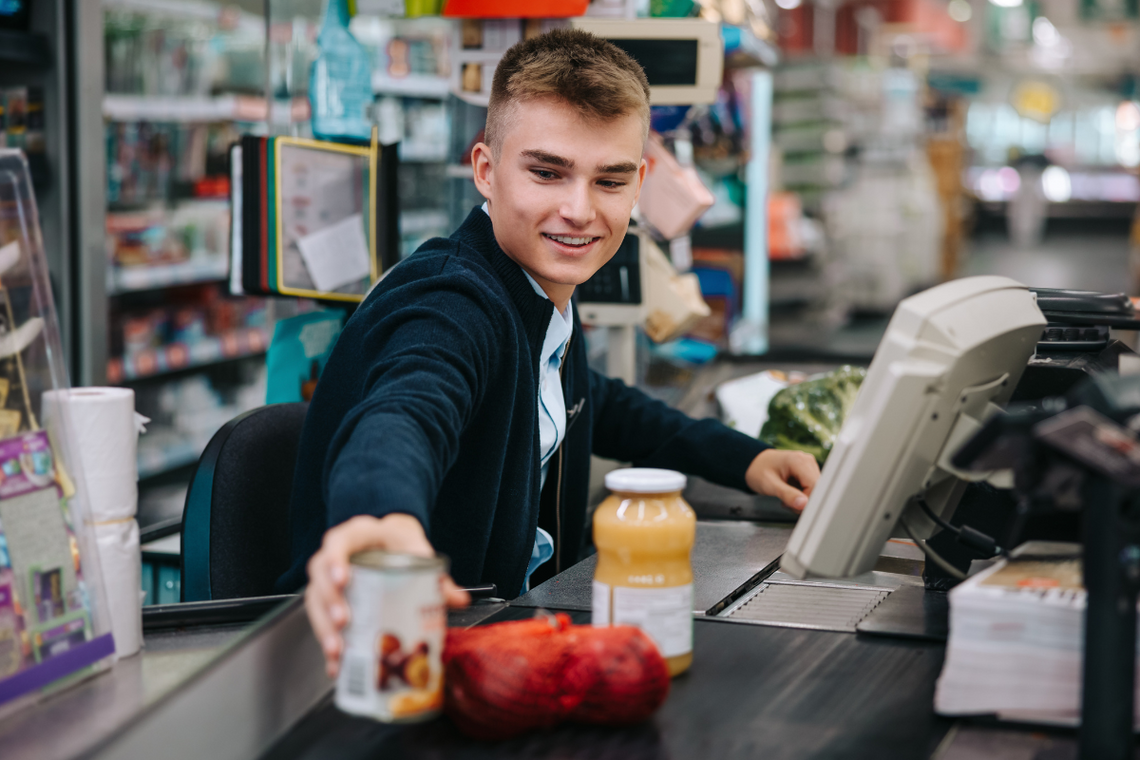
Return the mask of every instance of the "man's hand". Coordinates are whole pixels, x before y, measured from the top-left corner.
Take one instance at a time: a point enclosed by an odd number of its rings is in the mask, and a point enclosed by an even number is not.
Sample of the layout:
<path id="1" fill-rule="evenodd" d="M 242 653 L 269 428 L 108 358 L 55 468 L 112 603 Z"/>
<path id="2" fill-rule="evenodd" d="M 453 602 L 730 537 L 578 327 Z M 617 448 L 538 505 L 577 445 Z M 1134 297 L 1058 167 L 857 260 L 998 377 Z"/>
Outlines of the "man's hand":
<path id="1" fill-rule="evenodd" d="M 750 465 L 745 475 L 748 486 L 757 493 L 774 496 L 780 499 L 784 505 L 798 512 L 802 511 L 808 502 L 808 498 L 820 475 L 820 469 L 814 457 L 806 452 L 787 450 L 767 449 L 759 454 Z"/>
<path id="2" fill-rule="evenodd" d="M 350 576 L 349 560 L 352 555 L 363 550 L 377 549 L 422 556 L 433 556 L 434 552 L 419 520 L 410 515 L 396 513 L 381 518 L 358 516 L 330 529 L 325 533 L 320 550 L 311 558 L 307 566 L 309 583 L 305 591 L 306 610 L 316 637 L 325 655 L 327 672 L 330 678 L 336 678 L 343 647 L 341 632 L 349 620 L 349 611 L 344 592 Z M 466 606 L 470 600 L 467 593 L 445 575 L 441 582 L 445 602 L 452 607 Z"/>

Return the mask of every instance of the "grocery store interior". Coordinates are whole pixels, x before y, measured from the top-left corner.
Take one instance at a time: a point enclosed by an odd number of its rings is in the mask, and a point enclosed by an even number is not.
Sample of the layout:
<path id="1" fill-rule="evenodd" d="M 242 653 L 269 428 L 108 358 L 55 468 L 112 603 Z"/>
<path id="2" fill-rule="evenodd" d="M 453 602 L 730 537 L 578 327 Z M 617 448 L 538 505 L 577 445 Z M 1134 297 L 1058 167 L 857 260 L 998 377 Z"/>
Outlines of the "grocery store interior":
<path id="1" fill-rule="evenodd" d="M 472 742 L 434 722 L 402 729 L 339 714 L 300 600 L 189 577 L 192 563 L 221 564 L 210 549 L 229 518 L 191 517 L 191 504 L 260 488 L 224 471 L 223 446 L 241 415 L 281 403 L 301 409 L 292 438 L 247 465 L 277 473 L 279 505 L 236 539 L 275 579 L 288 555 L 288 502 L 303 410 L 344 326 L 375 282 L 432 238 L 450 236 L 481 202 L 471 152 L 483 137 L 494 66 L 513 44 L 555 28 L 576 27 L 612 40 L 645 67 L 652 93 L 646 181 L 625 246 L 575 297 L 590 366 L 694 417 L 714 417 L 747 435 L 828 458 L 854 390 L 818 450 L 775 431 L 776 393 L 871 364 L 903 299 L 963 278 L 1000 275 L 1028 287 L 1101 293 L 1074 310 L 1049 290 L 1034 294 L 1062 359 L 1037 346 L 1034 391 L 1019 385 L 1014 400 L 1065 395 L 1079 378 L 1132 365 L 1140 325 L 1131 298 L 1140 296 L 1140 2 L 1132 0 L 167 0 L 0 0 L 0 272 L 7 316 L 0 312 L 0 377 L 18 370 L 19 382 L 0 379 L 2 436 L 39 432 L 29 395 L 69 387 L 128 389 L 125 448 L 106 408 L 69 425 L 82 441 L 80 497 L 127 471 L 131 511 L 91 517 L 92 533 L 83 534 L 84 506 L 66 516 L 74 575 L 21 557 L 10 468 L 0 439 L 0 657 L 0 738 L 2 757 L 751 757 L 1096 758 L 1080 713 L 1080 648 L 1074 642 L 1047 679 L 1017 681 L 1008 707 L 952 708 L 976 697 L 952 690 L 944 619 L 949 576 L 932 582 L 924 542 L 895 531 L 870 575 L 859 575 L 860 611 L 926 588 L 941 594 L 942 626 L 921 619 L 897 640 L 794 612 L 765 612 L 742 626 L 697 624 L 695 662 L 652 721 L 624 729 L 566 725 L 501 745 Z M 798 516 L 775 499 L 692 478 L 683 493 L 698 519 L 693 608 L 706 617 L 745 615 L 755 590 L 794 587 L 778 566 Z M 79 583 L 80 558 L 114 540 L 141 585 L 133 656 L 104 657 L 70 690 L 31 679 L 52 657 L 40 639 L 91 643 L 111 626 L 89 615 L 79 629 L 25 627 L 13 589 L 45 624 L 41 586 Z M 1024 540 L 1081 541 L 1074 513 L 1024 518 L 1034 497 L 1007 495 L 972 484 L 936 549 L 971 572 L 962 520 L 1003 542 L 1011 520 Z M 574 623 L 590 622 L 590 557 L 512 602 L 514 588 L 485 593 L 454 627 L 517 609 L 569 610 Z M 305 170 L 289 167 L 289 150 L 330 168 L 339 159 L 366 191 L 305 195 Z M 357 125 L 336 131 L 321 89 L 349 73 L 365 81 Z M 304 226 L 339 202 L 352 204 L 356 231 L 320 240 Z M 606 475 L 627 463 L 594 457 L 589 482 L 590 515 L 607 494 Z M 12 308 L 43 325 L 43 348 L 25 343 Z M 3 246 L 15 239 L 29 258 L 9 277 Z M 349 239 L 361 252 L 350 264 L 319 259 Z M 1116 538 L 1140 559 L 1136 528 L 1123 517 Z M 103 584 L 118 583 L 116 559 L 101 560 Z M 933 464 L 966 481 L 947 451 Z M 978 680 L 985 659 L 961 642 Z M 29 405 L 22 423 L 4 416 L 15 402 Z M 925 446 L 915 431 L 898 460 Z M 30 278 L 30 300 L 16 296 L 18 277 Z M 1134 447 L 1137 425 L 1117 419 Z"/>

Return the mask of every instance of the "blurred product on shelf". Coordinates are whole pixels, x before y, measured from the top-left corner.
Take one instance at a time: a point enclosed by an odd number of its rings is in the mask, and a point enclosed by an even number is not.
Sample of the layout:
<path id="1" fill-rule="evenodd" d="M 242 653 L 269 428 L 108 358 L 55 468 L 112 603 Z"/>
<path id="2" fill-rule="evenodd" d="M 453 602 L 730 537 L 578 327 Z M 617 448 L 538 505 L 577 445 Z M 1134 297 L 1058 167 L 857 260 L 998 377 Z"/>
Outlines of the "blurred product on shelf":
<path id="1" fill-rule="evenodd" d="M 326 0 L 323 19 L 317 38 L 318 55 L 310 70 L 309 96 L 312 110 L 311 127 L 313 134 L 319 139 L 331 140 L 344 139 L 367 140 L 371 134 L 372 68 L 368 52 L 349 30 L 350 15 L 349 0 Z"/>
<path id="2" fill-rule="evenodd" d="M 107 203 L 116 207 L 193 197 L 228 197 L 228 148 L 241 134 L 233 123 L 187 124 L 133 121 L 109 123 L 106 128 L 107 152 Z"/>
<path id="3" fill-rule="evenodd" d="M 795 193 L 779 192 L 770 194 L 768 205 L 768 229 L 769 257 L 773 260 L 788 260 L 802 258 L 805 253 L 803 238 L 803 213 L 801 201 Z"/>
<path id="4" fill-rule="evenodd" d="M 214 285 L 203 285 L 166 293 L 159 306 L 113 312 L 111 319 L 111 359 L 107 367 L 108 381 L 115 383 L 264 352 L 268 345 L 269 328 L 267 301 L 253 297 L 234 298 L 223 296 Z"/>
<path id="5" fill-rule="evenodd" d="M 664 239 L 671 240 L 687 233 L 702 214 L 713 205 L 714 197 L 701 181 L 692 165 L 682 165 L 665 146 L 660 134 L 651 131 L 646 147 L 645 155 L 648 165 L 638 206 L 643 217 Z"/>
<path id="6" fill-rule="evenodd" d="M 124 3 L 111 0 L 104 3 L 105 69 L 106 92 L 172 96 L 207 96 L 219 91 L 260 93 L 264 85 L 264 21 L 260 17 L 231 8 L 217 14 L 216 23 L 205 23 L 199 18 L 178 17 L 178 3 Z"/>
<path id="7" fill-rule="evenodd" d="M 316 383 L 339 336 L 346 316 L 345 311 L 338 309 L 326 309 L 297 315 L 276 322 L 267 358 L 268 375 L 267 404 L 286 403 L 311 400 Z"/>
<path id="8" fill-rule="evenodd" d="M 689 331 L 690 336 L 713 343 L 722 347 L 726 346 L 729 333 L 739 312 L 744 271 L 744 251 L 707 248 L 694 248 L 692 273 L 698 277 L 701 293 L 711 313 L 697 322 Z"/>
<path id="9" fill-rule="evenodd" d="M 172 209 L 153 207 L 145 211 L 108 214 L 106 224 L 108 261 L 112 268 L 157 267 L 192 261 L 201 263 L 227 260 L 229 249 L 230 208 L 228 201 L 203 200 L 182 203 Z"/>
<path id="10" fill-rule="evenodd" d="M 204 373 L 174 380 L 154 388 L 140 388 L 138 405 L 152 420 L 146 435 L 139 440 L 139 479 L 144 479 L 196 461 L 215 432 L 233 417 L 265 404 L 267 371 L 263 365 L 244 365 L 242 382 L 218 388 Z M 143 496 L 140 511 L 145 512 L 149 509 Z"/>
<path id="11" fill-rule="evenodd" d="M 825 320 L 833 320 L 849 307 L 871 312 L 889 312 L 908 293 L 938 281 L 943 272 L 943 230 L 948 222 L 924 143 L 925 122 L 917 73 L 870 58 L 830 62 L 803 61 L 785 66 L 775 75 L 776 99 L 773 108 L 773 140 L 779 155 L 775 173 L 777 186 L 797 192 L 804 207 L 822 219 L 826 235 L 825 256 L 818 262 L 817 295 L 808 298 L 822 307 Z M 786 260 L 795 248 L 794 234 L 786 249 L 773 212 L 769 225 L 772 260 Z M 785 295 L 789 301 L 805 298 L 800 287 L 790 286 Z M 794 213 L 794 208 L 775 205 L 769 211 Z M 779 289 L 774 269 L 773 291 Z"/>

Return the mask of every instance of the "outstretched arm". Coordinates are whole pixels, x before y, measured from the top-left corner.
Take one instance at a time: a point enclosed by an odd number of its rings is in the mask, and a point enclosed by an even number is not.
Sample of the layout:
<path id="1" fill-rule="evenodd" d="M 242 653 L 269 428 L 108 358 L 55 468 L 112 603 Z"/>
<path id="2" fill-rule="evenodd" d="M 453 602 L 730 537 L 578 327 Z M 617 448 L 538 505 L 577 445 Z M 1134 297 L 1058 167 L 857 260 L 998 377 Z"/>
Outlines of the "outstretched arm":
<path id="1" fill-rule="evenodd" d="M 696 475 L 721 485 L 778 497 L 791 508 L 801 511 L 820 473 L 812 457 L 802 452 L 780 451 L 711 419 L 696 420 L 620 381 L 591 371 L 591 391 L 594 427 L 594 453 L 603 457 L 632 462 L 637 466 L 673 469 Z"/>

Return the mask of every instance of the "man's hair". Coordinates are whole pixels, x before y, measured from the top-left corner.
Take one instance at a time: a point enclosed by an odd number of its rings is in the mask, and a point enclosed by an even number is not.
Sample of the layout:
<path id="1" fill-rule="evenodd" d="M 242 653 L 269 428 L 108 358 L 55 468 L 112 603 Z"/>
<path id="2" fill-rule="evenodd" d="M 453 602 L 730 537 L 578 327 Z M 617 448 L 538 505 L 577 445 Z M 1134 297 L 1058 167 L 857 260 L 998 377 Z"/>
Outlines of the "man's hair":
<path id="1" fill-rule="evenodd" d="M 529 100 L 550 96 L 561 99 L 579 111 L 584 119 L 607 121 L 632 113 L 641 118 L 648 133 L 650 87 L 642 67 L 624 51 L 611 43 L 586 31 L 573 29 L 555 29 L 539 36 L 517 43 L 505 53 L 494 73 L 485 129 L 485 141 L 498 157 L 504 136 L 517 105 Z"/>

